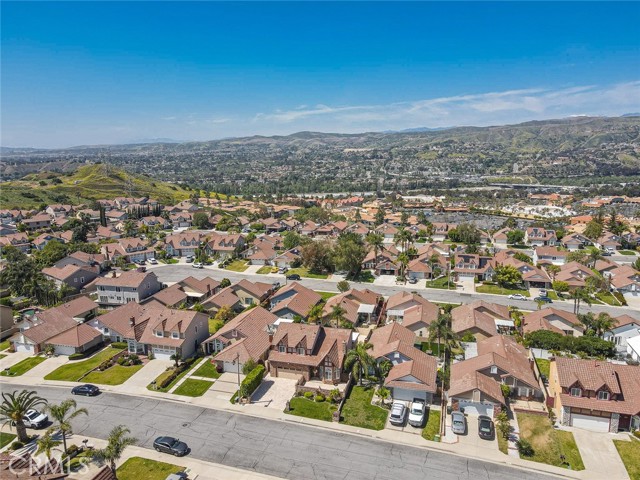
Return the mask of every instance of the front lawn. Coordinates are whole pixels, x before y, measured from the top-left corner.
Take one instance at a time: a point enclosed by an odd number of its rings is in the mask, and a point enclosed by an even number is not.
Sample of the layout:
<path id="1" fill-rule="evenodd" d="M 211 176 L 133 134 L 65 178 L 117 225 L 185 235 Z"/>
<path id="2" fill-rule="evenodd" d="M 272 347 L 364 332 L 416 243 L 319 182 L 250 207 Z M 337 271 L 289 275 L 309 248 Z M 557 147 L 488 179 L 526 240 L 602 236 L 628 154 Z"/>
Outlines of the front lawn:
<path id="1" fill-rule="evenodd" d="M 535 361 L 541 374 L 545 376 L 548 379 L 550 375 L 550 360 L 538 358 L 535 358 Z"/>
<path id="2" fill-rule="evenodd" d="M 78 381 L 81 377 L 118 353 L 122 351 L 121 349 L 110 347 L 103 350 L 86 360 L 77 362 L 71 362 L 58 368 L 46 376 L 44 380 Z"/>
<path id="3" fill-rule="evenodd" d="M 518 413 L 517 416 L 520 432 L 520 438 L 530 442 L 534 450 L 534 455 L 531 457 L 521 457 L 521 458 L 560 467 L 569 468 L 569 465 L 572 470 L 584 470 L 584 465 L 572 433 L 567 431 L 555 430 L 546 416 L 531 414 L 524 414 Z M 564 464 L 561 458 L 562 454 L 565 456 Z"/>
<path id="4" fill-rule="evenodd" d="M 4 358 L 8 355 L 3 354 L 0 354 L 0 359 Z"/>
<path id="5" fill-rule="evenodd" d="M 631 250 L 618 250 L 617 254 L 618 253 L 622 255 L 633 256 L 637 255 L 635 254 L 637 253 Z"/>
<path id="6" fill-rule="evenodd" d="M 425 427 L 422 432 L 422 437 L 427 440 L 431 441 L 435 441 L 435 436 L 440 434 L 440 427 L 441 415 L 440 411 L 434 408 L 429 408 L 429 416 Z"/>
<path id="7" fill-rule="evenodd" d="M 166 259 L 159 259 L 158 261 L 162 263 L 169 264 L 175 264 L 179 263 L 179 260 L 174 258 L 168 258 Z"/>
<path id="8" fill-rule="evenodd" d="M 234 260 L 234 261 L 228 264 L 225 268 L 227 270 L 238 272 L 243 272 L 247 269 L 249 265 L 248 264 L 245 260 Z"/>
<path id="9" fill-rule="evenodd" d="M 1 342 L 0 343 L 0 351 L 6 350 L 6 349 L 10 347 L 10 341 L 7 339 Z"/>
<path id="10" fill-rule="evenodd" d="M 174 371 L 174 367 L 170 367 L 156 378 L 155 382 L 147 386 L 147 389 L 153 391 L 157 391 L 166 393 L 174 387 L 179 380 L 185 376 L 189 371 L 199 364 L 199 360 L 196 360 L 187 368 L 183 371 L 173 380 L 164 388 L 156 388 L 156 385 L 160 385 L 164 380 L 172 375 Z"/>
<path id="11" fill-rule="evenodd" d="M 13 442 L 17 435 L 15 434 L 10 433 L 6 432 L 0 432 L 0 449 Z"/>
<path id="12" fill-rule="evenodd" d="M 103 371 L 93 371 L 83 378 L 83 382 L 106 385 L 121 385 L 144 366 L 142 365 L 123 366 L 117 364 Z"/>
<path id="13" fill-rule="evenodd" d="M 285 413 L 298 416 L 315 419 L 331 422 L 333 413 L 338 408 L 329 401 L 318 402 L 302 397 L 295 397 L 290 400 L 290 410 L 285 412 Z"/>
<path id="14" fill-rule="evenodd" d="M 513 289 L 501 287 L 497 285 L 486 284 L 482 284 L 475 287 L 476 293 L 481 293 L 502 295 L 521 294 L 526 297 L 530 296 L 528 290 L 522 289 Z"/>
<path id="15" fill-rule="evenodd" d="M 613 440 L 616 448 L 620 456 L 631 479 L 634 480 L 640 479 L 640 441 L 631 439 L 631 441 L 617 440 Z"/>
<path id="16" fill-rule="evenodd" d="M 348 398 L 345 403 L 342 411 L 341 422 L 345 424 L 357 427 L 377 430 L 381 430 L 384 428 L 389 411 L 385 409 L 371 404 L 374 391 L 374 387 L 366 387 L 354 386 Z"/>
<path id="17" fill-rule="evenodd" d="M 334 296 L 338 295 L 338 293 L 330 292 L 316 291 L 322 298 L 322 300 L 326 302 L 328 299 Z"/>
<path id="18" fill-rule="evenodd" d="M 375 279 L 375 277 L 371 271 L 370 270 L 366 270 L 358 273 L 355 278 L 348 280 L 351 281 L 361 283 L 373 283 Z"/>
<path id="19" fill-rule="evenodd" d="M 205 360 L 203 364 L 195 371 L 193 375 L 196 376 L 210 378 L 215 379 L 219 378 L 221 374 L 217 370 L 216 365 L 209 360 Z"/>
<path id="20" fill-rule="evenodd" d="M 453 282 L 448 282 L 447 277 L 443 277 L 433 280 L 426 280 L 426 288 L 446 289 L 450 289 L 455 290 L 457 285 Z"/>
<path id="21" fill-rule="evenodd" d="M 23 374 L 46 360 L 45 356 L 35 356 L 33 357 L 29 357 L 25 359 L 10 367 L 8 372 L 4 369 L 0 374 L 0 375 L 5 376 L 19 376 Z"/>
<path id="22" fill-rule="evenodd" d="M 554 291 L 552 290 L 548 290 L 547 293 L 548 298 L 550 298 L 553 300 L 559 300 L 558 294 Z"/>
<path id="23" fill-rule="evenodd" d="M 264 266 L 259 269 L 258 269 L 256 273 L 259 274 L 268 274 L 272 273 L 272 267 L 270 266 Z"/>
<path id="24" fill-rule="evenodd" d="M 616 297 L 609 292 L 599 292 L 595 294 L 596 298 L 605 303 L 609 305 L 616 306 L 621 306 L 621 304 Z"/>
<path id="25" fill-rule="evenodd" d="M 200 380 L 189 378 L 177 387 L 173 394 L 193 397 L 197 397 L 201 396 L 212 386 L 214 382 L 204 380 Z"/>
<path id="26" fill-rule="evenodd" d="M 117 469 L 117 478 L 120 480 L 165 480 L 168 475 L 184 470 L 184 467 L 179 466 L 163 462 L 137 457 L 131 457 Z"/>
<path id="27" fill-rule="evenodd" d="M 209 318 L 208 322 L 208 326 L 209 332 L 212 335 L 218 331 L 223 325 L 224 327 L 224 321 L 220 320 L 216 320 L 213 318 Z"/>
<path id="28" fill-rule="evenodd" d="M 317 279 L 327 279 L 329 274 L 320 273 L 322 274 L 313 273 L 309 272 L 309 270 L 305 267 L 301 267 L 299 268 L 292 268 L 287 272 L 287 276 L 295 274 L 299 275 L 302 277 Z"/>

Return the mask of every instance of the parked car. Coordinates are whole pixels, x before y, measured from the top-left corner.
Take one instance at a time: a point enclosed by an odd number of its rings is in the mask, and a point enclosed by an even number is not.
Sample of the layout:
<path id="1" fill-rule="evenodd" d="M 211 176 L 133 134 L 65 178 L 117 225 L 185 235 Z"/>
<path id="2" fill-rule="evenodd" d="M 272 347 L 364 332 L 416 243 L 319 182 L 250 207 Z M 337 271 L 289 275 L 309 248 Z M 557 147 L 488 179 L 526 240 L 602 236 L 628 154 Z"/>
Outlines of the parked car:
<path id="1" fill-rule="evenodd" d="M 201 269 L 203 268 L 203 264 L 199 262 L 196 262 L 192 264 L 193 269 L 194 268 Z"/>
<path id="2" fill-rule="evenodd" d="M 411 426 L 420 428 L 424 425 L 426 410 L 426 408 L 424 400 L 418 399 L 414 399 L 410 407 L 409 411 L 408 422 Z"/>
<path id="3" fill-rule="evenodd" d="M 538 302 L 539 301 L 545 303 L 553 303 L 551 299 L 551 298 L 544 296 L 539 296 L 534 298 L 534 301 Z"/>
<path id="4" fill-rule="evenodd" d="M 519 300 L 525 300 L 527 299 L 524 295 L 520 294 L 511 294 L 507 297 L 510 299 Z"/>
<path id="5" fill-rule="evenodd" d="M 48 416 L 34 409 L 29 409 L 23 417 L 23 421 L 24 425 L 28 428 L 37 429 L 45 427 L 48 423 Z M 15 422 L 12 421 L 10 425 L 15 426 Z"/>
<path id="6" fill-rule="evenodd" d="M 491 418 L 485 415 L 480 415 L 478 418 L 478 433 L 480 437 L 484 439 L 493 440 L 495 435 L 495 431 L 494 424 Z"/>
<path id="7" fill-rule="evenodd" d="M 607 250 L 603 250 L 600 252 L 602 256 L 612 256 L 612 252 Z"/>
<path id="8" fill-rule="evenodd" d="M 413 277 L 409 277 L 408 279 L 408 283 L 411 284 L 417 284 L 418 281 L 417 278 Z"/>
<path id="9" fill-rule="evenodd" d="M 90 384 L 86 384 L 74 387 L 71 392 L 73 395 L 77 395 L 94 396 L 99 394 L 101 390 L 97 386 Z"/>
<path id="10" fill-rule="evenodd" d="M 186 263 L 190 263 L 194 262 L 194 257 L 192 256 L 187 256 L 186 259 Z"/>
<path id="11" fill-rule="evenodd" d="M 301 276 L 298 274 L 289 274 L 291 275 L 287 275 L 286 278 L 288 280 L 301 280 Z"/>
<path id="12" fill-rule="evenodd" d="M 403 403 L 397 402 L 392 403 L 390 418 L 390 423 L 394 425 L 404 425 L 406 414 L 406 407 Z"/>
<path id="13" fill-rule="evenodd" d="M 281 274 L 285 274 L 288 270 L 288 268 L 286 267 L 282 267 L 278 269 L 277 273 Z"/>
<path id="14" fill-rule="evenodd" d="M 172 473 L 167 476 L 165 480 L 187 480 L 188 478 L 188 474 L 184 471 L 180 471 L 178 472 Z"/>
<path id="15" fill-rule="evenodd" d="M 189 454 L 189 449 L 187 444 L 175 438 L 167 436 L 162 436 L 155 439 L 153 446 L 156 451 L 167 453 L 177 456 L 183 456 Z"/>
<path id="16" fill-rule="evenodd" d="M 545 289 L 540 289 L 539 291 L 539 295 L 543 297 L 547 297 L 548 295 L 548 291 Z"/>
<path id="17" fill-rule="evenodd" d="M 158 264 L 157 260 L 155 258 L 151 258 L 150 260 L 149 258 L 149 263 L 153 265 L 154 265 Z"/>
<path id="18" fill-rule="evenodd" d="M 458 411 L 451 412 L 452 429 L 453 433 L 462 435 L 466 434 L 467 430 L 467 421 L 465 416 L 462 412 Z"/>

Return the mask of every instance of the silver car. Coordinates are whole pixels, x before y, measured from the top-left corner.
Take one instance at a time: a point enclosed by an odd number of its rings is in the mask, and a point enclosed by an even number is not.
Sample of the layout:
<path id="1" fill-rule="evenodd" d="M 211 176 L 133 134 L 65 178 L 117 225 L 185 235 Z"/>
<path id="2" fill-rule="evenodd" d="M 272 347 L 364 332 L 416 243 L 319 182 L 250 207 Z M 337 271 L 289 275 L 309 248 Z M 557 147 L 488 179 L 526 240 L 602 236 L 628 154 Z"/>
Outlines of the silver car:
<path id="1" fill-rule="evenodd" d="M 392 405 L 390 417 L 390 423 L 394 425 L 404 425 L 406 414 L 406 406 L 402 403 L 398 402 L 394 402 Z"/>
<path id="2" fill-rule="evenodd" d="M 453 433 L 458 434 L 464 435 L 467 430 L 467 423 L 465 415 L 461 412 L 457 411 L 451 412 L 452 429 Z"/>

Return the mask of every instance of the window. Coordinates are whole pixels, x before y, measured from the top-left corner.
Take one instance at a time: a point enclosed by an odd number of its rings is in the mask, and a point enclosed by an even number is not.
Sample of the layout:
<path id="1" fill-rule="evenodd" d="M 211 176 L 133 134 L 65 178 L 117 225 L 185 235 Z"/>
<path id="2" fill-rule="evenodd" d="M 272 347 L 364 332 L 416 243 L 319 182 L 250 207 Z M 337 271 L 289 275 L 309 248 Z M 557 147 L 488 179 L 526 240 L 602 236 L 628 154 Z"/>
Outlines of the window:
<path id="1" fill-rule="evenodd" d="M 576 387 L 572 387 L 570 391 L 570 395 L 574 397 L 581 397 L 582 395 L 581 389 Z"/>
<path id="2" fill-rule="evenodd" d="M 84 283 L 85 281 L 85 277 L 81 277 L 80 280 L 81 283 Z"/>
<path id="3" fill-rule="evenodd" d="M 74 283 L 77 283 L 78 281 L 78 279 L 76 278 L 74 278 Z"/>
<path id="4" fill-rule="evenodd" d="M 157 331 L 155 331 L 155 335 L 158 337 L 163 337 L 163 332 L 159 330 Z"/>
<path id="5" fill-rule="evenodd" d="M 286 348 L 285 345 L 281 344 L 279 345 L 278 346 L 278 350 L 280 353 L 284 353 L 286 352 Z"/>
<path id="6" fill-rule="evenodd" d="M 171 336 L 175 339 L 179 338 L 179 332 L 172 332 Z"/>
<path id="7" fill-rule="evenodd" d="M 609 392 L 605 391 L 599 391 L 598 390 L 597 395 L 598 400 L 609 400 L 610 396 Z"/>
<path id="8" fill-rule="evenodd" d="M 120 287 L 116 287 L 115 290 L 117 292 L 121 292 L 121 288 Z"/>
<path id="9" fill-rule="evenodd" d="M 324 376 L 326 380 L 332 380 L 332 369 L 329 367 L 325 367 L 324 370 Z"/>
<path id="10" fill-rule="evenodd" d="M 232 337 L 237 337 L 237 331 L 238 330 L 234 329 L 232 331 Z"/>
<path id="11" fill-rule="evenodd" d="M 109 328 L 105 327 L 104 326 L 103 331 L 105 334 L 109 334 Z"/>
<path id="12" fill-rule="evenodd" d="M 497 374 L 497 366 L 491 366 L 491 370 L 490 368 L 491 374 Z"/>
<path id="13" fill-rule="evenodd" d="M 305 354 L 305 349 L 302 347 L 298 347 L 297 352 L 298 354 L 303 355 Z"/>

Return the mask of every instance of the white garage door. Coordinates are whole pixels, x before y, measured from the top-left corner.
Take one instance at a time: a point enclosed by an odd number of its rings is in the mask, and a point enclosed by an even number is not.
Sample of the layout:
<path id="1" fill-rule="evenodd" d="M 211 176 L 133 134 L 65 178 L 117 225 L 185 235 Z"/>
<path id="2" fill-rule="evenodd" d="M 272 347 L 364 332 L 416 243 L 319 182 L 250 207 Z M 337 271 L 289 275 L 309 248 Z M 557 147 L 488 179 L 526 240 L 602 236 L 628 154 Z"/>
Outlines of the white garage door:
<path id="1" fill-rule="evenodd" d="M 478 402 L 464 401 L 460 401 L 459 406 L 461 409 L 464 408 L 464 413 L 468 415 L 473 416 L 486 415 L 493 418 L 493 404 L 486 404 Z"/>
<path id="2" fill-rule="evenodd" d="M 153 350 L 154 357 L 157 359 L 165 360 L 169 360 L 171 356 L 175 353 L 175 350 L 167 348 L 157 347 L 153 347 L 152 352 Z"/>
<path id="3" fill-rule="evenodd" d="M 19 352 L 34 353 L 34 346 L 33 344 L 21 343 L 14 343 L 16 352 Z"/>
<path id="4" fill-rule="evenodd" d="M 427 399 L 427 395 L 426 392 L 417 391 L 406 389 L 398 388 L 394 387 L 392 392 L 393 400 L 397 400 L 401 401 L 412 402 L 414 398 L 418 398 L 424 400 L 426 403 Z"/>
<path id="5" fill-rule="evenodd" d="M 237 373 L 238 371 L 238 365 L 233 362 L 226 362 L 226 360 L 223 364 L 224 372 L 233 373 Z M 243 365 L 241 363 L 239 367 L 240 369 L 241 374 L 242 372 Z"/>
<path id="6" fill-rule="evenodd" d="M 610 419 L 609 418 L 592 416 L 585 415 L 579 414 L 571 414 L 571 425 L 575 427 L 598 432 L 608 432 Z"/>
<path id="7" fill-rule="evenodd" d="M 75 353 L 75 347 L 57 345 L 53 348 L 55 348 L 55 354 L 60 355 L 70 355 Z"/>

